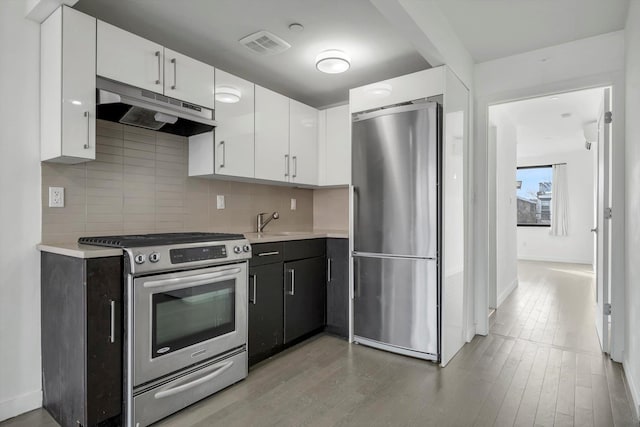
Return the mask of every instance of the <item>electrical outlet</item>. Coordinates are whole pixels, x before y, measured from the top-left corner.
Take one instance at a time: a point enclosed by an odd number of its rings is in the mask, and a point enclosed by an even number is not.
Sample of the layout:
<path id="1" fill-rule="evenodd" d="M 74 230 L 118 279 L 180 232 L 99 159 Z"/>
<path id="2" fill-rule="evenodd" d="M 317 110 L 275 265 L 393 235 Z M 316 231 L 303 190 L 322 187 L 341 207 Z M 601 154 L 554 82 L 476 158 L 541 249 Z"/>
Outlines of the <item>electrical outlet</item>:
<path id="1" fill-rule="evenodd" d="M 220 209 L 225 209 L 225 196 L 223 195 L 217 195 L 216 202 L 217 200 L 217 209 L 222 210 Z"/>
<path id="2" fill-rule="evenodd" d="M 297 208 L 297 200 L 293 198 L 291 200 L 291 210 L 294 210 L 294 212 Z"/>
<path id="3" fill-rule="evenodd" d="M 49 207 L 64 207 L 64 187 L 49 187 Z"/>

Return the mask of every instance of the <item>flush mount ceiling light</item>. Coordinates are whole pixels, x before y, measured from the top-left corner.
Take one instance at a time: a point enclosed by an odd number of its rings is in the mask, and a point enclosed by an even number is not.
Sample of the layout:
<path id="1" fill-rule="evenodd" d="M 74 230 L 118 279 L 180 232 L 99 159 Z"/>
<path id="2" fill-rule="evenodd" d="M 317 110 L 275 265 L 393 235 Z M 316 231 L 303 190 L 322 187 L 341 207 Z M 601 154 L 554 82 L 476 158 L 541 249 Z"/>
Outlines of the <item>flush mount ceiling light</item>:
<path id="1" fill-rule="evenodd" d="M 226 86 L 218 86 L 215 91 L 215 100 L 224 103 L 235 103 L 239 102 L 241 98 L 241 94 L 240 90 L 232 87 Z"/>
<path id="2" fill-rule="evenodd" d="M 380 98 L 388 96 L 392 93 L 392 86 L 387 83 L 380 83 L 378 84 L 372 85 L 365 88 L 366 93 L 375 97 L 380 97 Z"/>
<path id="3" fill-rule="evenodd" d="M 316 67 L 319 71 L 330 74 L 335 74 L 347 71 L 350 67 L 350 57 L 342 51 L 338 50 L 326 50 L 316 56 Z"/>

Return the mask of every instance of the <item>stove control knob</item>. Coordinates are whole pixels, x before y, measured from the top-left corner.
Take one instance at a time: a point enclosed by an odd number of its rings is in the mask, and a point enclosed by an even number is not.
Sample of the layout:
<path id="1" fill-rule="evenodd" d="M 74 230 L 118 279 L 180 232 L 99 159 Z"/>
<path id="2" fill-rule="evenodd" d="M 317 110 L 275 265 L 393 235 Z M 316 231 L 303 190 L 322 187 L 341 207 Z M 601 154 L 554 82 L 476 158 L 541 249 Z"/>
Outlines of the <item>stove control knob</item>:
<path id="1" fill-rule="evenodd" d="M 250 245 L 247 244 L 243 246 L 243 251 L 246 252 L 250 252 L 251 248 Z"/>
<path id="2" fill-rule="evenodd" d="M 137 254 L 136 256 L 135 254 L 134 260 L 136 264 L 142 264 L 145 262 L 145 258 L 144 254 Z"/>
<path id="3" fill-rule="evenodd" d="M 149 256 L 149 261 L 153 263 L 157 263 L 160 259 L 160 254 L 156 252 L 152 252 Z"/>
<path id="4" fill-rule="evenodd" d="M 236 246 L 233 248 L 234 252 L 234 253 L 239 254 L 242 252 L 242 248 L 240 246 Z"/>

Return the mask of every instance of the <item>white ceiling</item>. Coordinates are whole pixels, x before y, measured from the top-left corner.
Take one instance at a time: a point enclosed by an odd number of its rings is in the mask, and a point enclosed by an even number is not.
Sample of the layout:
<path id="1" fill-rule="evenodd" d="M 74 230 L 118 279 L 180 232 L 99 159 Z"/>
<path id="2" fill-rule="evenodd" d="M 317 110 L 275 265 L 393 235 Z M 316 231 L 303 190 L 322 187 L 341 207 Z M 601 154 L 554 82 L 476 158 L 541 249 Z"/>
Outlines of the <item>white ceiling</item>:
<path id="1" fill-rule="evenodd" d="M 435 0 L 464 45 L 476 62 L 482 62 L 618 30 L 624 29 L 629 0 Z"/>
<path id="2" fill-rule="evenodd" d="M 412 45 L 395 32 L 385 19 L 368 0 L 129 0 L 125 1 L 103 0 L 80 0 L 74 8 L 161 44 L 315 107 L 343 103 L 348 100 L 348 89 L 370 83 L 428 68 L 428 64 Z M 283 53 L 268 57 L 259 56 L 239 44 L 238 40 L 249 34 L 262 29 L 270 31 L 290 43 L 292 47 Z M 342 49 L 352 57 L 352 68 L 343 74 L 329 75 L 316 71 L 314 61 L 316 54 L 327 49 Z M 294 22 L 302 23 L 306 29 L 300 33 L 291 32 L 287 27 Z"/>
<path id="3" fill-rule="evenodd" d="M 553 153 L 574 151 L 584 149 L 585 138 L 583 128 L 585 124 L 598 119 L 603 101 L 604 88 L 597 88 L 548 96 L 491 106 L 489 113 L 492 122 L 505 118 L 517 128 L 517 154 L 518 158 L 534 157 Z M 567 113 L 571 116 L 566 118 L 561 117 Z"/>

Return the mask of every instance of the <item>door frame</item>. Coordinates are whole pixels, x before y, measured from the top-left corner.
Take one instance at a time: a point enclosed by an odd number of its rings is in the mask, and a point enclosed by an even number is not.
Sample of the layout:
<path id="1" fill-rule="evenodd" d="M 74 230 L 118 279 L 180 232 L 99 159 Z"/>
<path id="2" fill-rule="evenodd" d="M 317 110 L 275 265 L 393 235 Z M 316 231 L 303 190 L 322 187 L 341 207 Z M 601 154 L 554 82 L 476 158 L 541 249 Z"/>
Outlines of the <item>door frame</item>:
<path id="1" fill-rule="evenodd" d="M 476 193 L 477 200 L 490 200 L 493 189 L 488 168 L 490 162 L 488 145 L 489 119 L 489 106 L 574 91 L 611 86 L 613 120 L 611 131 L 611 194 L 613 214 L 611 221 L 611 248 L 610 255 L 611 292 L 610 299 L 612 307 L 610 345 L 610 356 L 615 361 L 622 362 L 624 346 L 624 294 L 625 216 L 625 146 L 624 121 L 625 111 L 624 76 L 622 72 L 614 72 L 546 84 L 477 97 L 475 140 L 476 152 L 476 178 L 479 183 Z M 476 280 L 475 305 L 476 334 L 485 335 L 489 333 L 488 309 L 489 305 L 489 284 L 496 265 L 496 253 L 489 251 L 492 247 L 490 230 L 495 230 L 495 216 L 488 201 L 486 206 L 477 206 L 480 215 L 476 224 L 474 239 L 476 259 L 475 270 Z"/>

